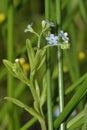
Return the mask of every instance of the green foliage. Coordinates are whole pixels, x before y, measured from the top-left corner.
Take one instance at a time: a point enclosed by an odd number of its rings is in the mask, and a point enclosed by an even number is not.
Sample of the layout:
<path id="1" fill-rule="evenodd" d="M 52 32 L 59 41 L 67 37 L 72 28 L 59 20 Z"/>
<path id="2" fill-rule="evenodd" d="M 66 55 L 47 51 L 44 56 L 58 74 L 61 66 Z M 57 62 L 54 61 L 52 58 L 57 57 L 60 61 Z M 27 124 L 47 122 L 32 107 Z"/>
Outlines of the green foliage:
<path id="1" fill-rule="evenodd" d="M 67 125 L 67 129 L 71 130 L 75 130 L 76 129 L 82 125 L 83 125 L 83 128 L 82 129 L 86 130 L 87 128 L 87 119 L 86 121 L 87 117 L 86 119 L 87 115 L 87 105 L 86 103 L 84 110 L 79 113 L 79 114 L 69 121 Z"/>
<path id="2" fill-rule="evenodd" d="M 5 13 L 3 14 L 7 15 L 7 10 L 8 4 L 8 0 L 4 1 L 6 0 L 0 0 L 0 12 Z"/>
<path id="3" fill-rule="evenodd" d="M 84 96 L 87 89 L 87 80 L 85 80 L 80 86 L 79 84 L 79 89 L 77 91 L 73 96 L 71 99 L 72 100 L 69 100 L 68 104 L 67 104 L 62 112 L 59 117 L 55 120 L 54 125 L 55 128 L 57 129 L 62 121 L 64 121 L 68 115 L 75 107 L 80 101 L 83 97 Z"/>
<path id="4" fill-rule="evenodd" d="M 41 117 L 40 117 L 39 113 L 38 113 L 30 107 L 26 105 L 22 102 L 14 98 L 6 97 L 4 98 L 12 102 L 18 106 L 24 109 L 28 112 L 30 113 L 38 119 L 40 120 Z"/>
<path id="5" fill-rule="evenodd" d="M 21 63 L 14 63 L 14 64 L 7 60 L 3 60 L 3 62 L 7 68 L 11 73 L 13 76 L 19 79 L 24 83 L 29 85 L 30 87 L 30 82 L 23 71 L 23 69 L 21 65 L 19 64 Z"/>
<path id="6" fill-rule="evenodd" d="M 85 44 L 87 40 L 86 33 L 87 35 L 87 30 L 86 26 L 87 22 L 87 14 L 86 12 L 87 4 L 86 0 L 69 0 L 61 1 L 61 9 L 60 14 L 56 9 L 57 5 L 55 3 L 60 1 L 53 1 L 45 0 L 45 4 L 41 1 L 37 0 L 35 3 L 35 0 L 0 0 L 0 14 L 3 14 L 5 16 L 5 20 L 0 23 L 0 49 L 1 47 L 0 54 L 0 61 L 5 58 L 6 58 L 3 62 L 9 72 L 8 73 L 1 62 L 0 66 L 0 125 L 0 129 L 2 130 L 6 129 L 11 130 L 22 130 L 29 129 L 37 120 L 40 122 L 42 130 L 46 130 L 46 126 L 51 130 L 53 129 L 53 124 L 55 129 L 61 129 L 61 123 L 65 123 L 65 129 L 70 130 L 87 130 L 87 103 L 86 99 L 87 89 L 87 68 L 86 64 L 87 64 L 86 52 L 87 44 Z M 44 30 L 40 23 L 44 19 L 42 18 L 52 20 L 55 24 L 55 28 L 52 27 L 52 33 L 58 34 L 60 26 L 57 22 L 61 21 L 62 29 L 68 32 L 70 39 L 70 50 L 63 50 L 63 66 L 62 70 L 64 79 L 64 95 L 65 105 L 62 111 L 57 118 L 54 119 L 52 112 L 49 116 L 49 109 L 47 112 L 47 107 L 53 109 L 57 104 L 59 107 L 60 99 L 58 92 L 57 94 L 58 88 L 58 77 L 60 80 L 59 71 L 58 73 L 59 62 L 57 62 L 58 49 L 58 45 L 45 45 L 46 43 L 43 37 L 49 33 L 50 29 Z M 30 21 L 32 21 L 35 23 L 34 30 L 37 30 L 31 34 L 30 33 L 25 35 L 23 31 L 26 25 L 24 24 L 29 24 Z M 29 113 L 34 116 L 31 120 L 27 120 L 25 124 L 22 124 L 23 121 L 19 120 L 24 111 L 22 110 L 28 111 L 27 118 Z M 23 65 L 20 61 L 20 57 L 24 57 L 29 65 L 29 69 L 27 73 L 26 72 Z M 7 96 L 3 99 L 9 100 L 10 102 L 3 102 L 2 96 Z M 72 117 L 71 114 L 76 109 L 76 116 Z M 52 96 L 49 90 L 48 93 L 48 86 L 50 86 L 50 90 L 52 90 Z M 47 120 L 47 115 L 54 120 Z M 47 99 L 49 95 L 51 101 Z M 13 106 L 10 101 L 16 105 Z M 17 57 L 18 61 L 14 62 Z M 28 85 L 29 91 L 26 90 Z M 16 78 L 14 80 L 11 75 Z M 62 19 L 57 19 L 57 16 Z M 46 107 L 46 101 L 51 103 L 47 103 Z M 24 45 L 26 39 L 26 45 Z M 45 66 L 49 64 L 49 67 Z M 12 37 L 14 33 L 14 38 Z M 47 76 L 47 71 L 49 73 Z M 19 107 L 21 108 L 19 112 Z M 50 104 L 50 107 L 47 106 Z M 45 12 L 43 9 L 45 8 Z M 63 48 L 66 46 L 62 46 Z M 47 52 L 49 49 L 49 53 Z M 48 126 L 52 126 L 51 128 Z"/>

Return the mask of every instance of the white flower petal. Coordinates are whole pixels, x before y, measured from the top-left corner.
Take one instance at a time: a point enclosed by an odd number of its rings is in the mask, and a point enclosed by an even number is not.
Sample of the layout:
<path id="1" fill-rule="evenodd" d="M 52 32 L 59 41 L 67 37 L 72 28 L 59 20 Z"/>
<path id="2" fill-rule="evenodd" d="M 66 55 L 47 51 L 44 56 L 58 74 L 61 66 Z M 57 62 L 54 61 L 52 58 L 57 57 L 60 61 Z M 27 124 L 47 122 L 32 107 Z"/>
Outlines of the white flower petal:
<path id="1" fill-rule="evenodd" d="M 68 34 L 66 31 L 64 34 L 65 37 L 69 35 Z"/>
<path id="2" fill-rule="evenodd" d="M 19 61 L 18 57 L 16 60 L 15 58 L 15 62 L 19 62 Z"/>

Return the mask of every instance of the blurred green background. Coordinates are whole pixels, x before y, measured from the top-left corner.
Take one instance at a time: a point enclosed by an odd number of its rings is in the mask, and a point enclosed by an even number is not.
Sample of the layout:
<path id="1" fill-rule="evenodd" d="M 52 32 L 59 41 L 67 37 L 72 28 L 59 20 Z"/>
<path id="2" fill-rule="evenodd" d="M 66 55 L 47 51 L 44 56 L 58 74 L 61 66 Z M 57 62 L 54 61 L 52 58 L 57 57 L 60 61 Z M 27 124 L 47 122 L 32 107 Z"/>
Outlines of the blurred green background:
<path id="1" fill-rule="evenodd" d="M 13 63 L 15 59 L 23 57 L 26 61 L 27 64 L 28 62 L 25 45 L 27 37 L 31 40 L 33 45 L 36 45 L 36 41 L 37 39 L 33 35 L 28 33 L 24 33 L 24 30 L 29 23 L 33 22 L 34 24 L 34 29 L 39 33 L 41 29 L 41 21 L 45 19 L 45 7 L 44 0 L 0 0 L 0 130 L 7 130 L 7 128 L 11 130 L 8 121 L 9 108 L 7 102 L 2 99 L 6 96 L 9 96 L 16 97 L 24 102 L 29 105 L 32 106 L 32 97 L 28 88 L 18 80 L 13 78 L 12 77 L 8 78 L 10 74 L 8 72 L 4 66 L 2 60 L 5 59 L 10 59 Z M 62 11 L 61 15 L 62 19 L 62 26 L 63 30 L 68 32 L 70 38 L 70 42 L 71 46 L 70 50 L 66 52 L 64 52 L 64 57 L 63 59 L 64 63 L 63 67 L 64 75 L 64 81 L 65 89 L 70 85 L 78 80 L 80 76 L 87 72 L 87 0 L 66 0 L 64 1 L 62 0 Z M 56 48 L 52 48 L 51 51 L 51 67 L 52 89 L 52 97 L 54 101 L 54 104 L 56 104 L 57 95 L 56 91 L 57 87 L 57 52 Z M 26 112 L 20 109 L 14 105 L 12 105 L 12 111 L 10 113 L 14 119 L 14 130 L 18 130 L 20 126 L 21 126 L 31 118 Z M 50 9 L 50 21 L 52 21 L 56 24 L 55 4 L 55 0 L 51 0 Z M 12 85 L 12 89 L 10 93 L 9 90 L 9 84 Z M 46 114 L 46 103 L 44 107 L 44 111 Z M 39 124 L 37 124 L 37 128 L 36 128 L 36 124 L 34 129 L 39 128 Z M 69 98 L 66 97 L 66 104 Z M 16 128 L 16 124 L 18 124 L 17 126 Z M 33 129 L 34 125 L 33 127 L 30 129 Z M 11 114 L 14 113 L 14 115 Z"/>

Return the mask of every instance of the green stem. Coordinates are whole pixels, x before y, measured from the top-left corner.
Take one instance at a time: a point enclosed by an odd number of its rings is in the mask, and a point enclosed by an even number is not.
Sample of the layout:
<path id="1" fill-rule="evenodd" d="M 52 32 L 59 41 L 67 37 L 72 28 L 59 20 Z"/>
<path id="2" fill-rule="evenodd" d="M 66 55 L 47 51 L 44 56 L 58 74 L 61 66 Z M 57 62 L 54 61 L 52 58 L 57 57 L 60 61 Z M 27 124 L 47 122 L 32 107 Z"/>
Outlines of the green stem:
<path id="1" fill-rule="evenodd" d="M 13 22 L 14 12 L 13 1 L 9 4 L 8 9 L 8 14 L 7 18 L 8 16 L 7 23 L 7 58 L 8 60 L 12 60 L 13 58 L 13 51 L 14 53 L 13 48 Z M 7 78 L 7 92 L 9 97 L 12 97 L 13 95 L 14 90 L 13 89 L 13 77 L 9 74 L 11 73 L 8 73 Z M 11 122 L 9 120 L 8 130 L 12 130 L 13 128 L 13 124 L 12 119 L 13 121 L 12 117 L 13 118 L 11 114 L 11 117 L 9 114 L 9 119 L 10 117 L 11 119 L 10 118 Z M 12 111 L 13 106 L 10 102 L 9 105 L 9 110 Z M 12 112 L 8 113 L 10 114 Z"/>
<path id="2" fill-rule="evenodd" d="M 62 112 L 64 108 L 64 92 L 63 79 L 63 56 L 61 48 L 61 46 L 58 46 L 58 84 L 59 96 L 59 100 L 60 112 Z M 58 33 L 61 29 L 61 0 L 56 0 L 56 15 L 58 27 Z M 65 126 L 63 122 L 60 126 L 60 130 L 65 130 Z"/>
<path id="3" fill-rule="evenodd" d="M 38 42 L 37 47 L 40 49 L 41 38 L 43 34 L 47 29 L 46 27 L 45 29 L 43 29 L 38 37 Z"/>
<path id="4" fill-rule="evenodd" d="M 44 31 L 43 30 L 40 34 L 40 36 L 38 38 L 38 46 L 37 46 L 39 50 L 40 48 L 41 37 Z"/>
<path id="5" fill-rule="evenodd" d="M 61 0 L 56 0 L 56 18 L 58 26 L 58 31 L 60 31 L 61 27 Z"/>
<path id="6" fill-rule="evenodd" d="M 45 0 L 45 18 L 48 19 L 49 19 L 50 15 L 50 10 L 49 6 L 50 0 Z"/>
<path id="7" fill-rule="evenodd" d="M 59 96 L 59 100 L 60 112 L 62 112 L 64 108 L 64 92 L 63 79 L 63 63 L 62 54 L 63 56 L 61 48 L 59 45 L 58 52 L 58 84 Z M 63 122 L 60 126 L 60 129 L 62 130 L 66 129 L 64 128 L 64 124 Z"/>
<path id="8" fill-rule="evenodd" d="M 48 121 L 48 128 L 49 130 L 53 130 L 53 123 L 52 110 L 52 100 L 51 87 L 51 81 L 50 72 L 51 74 L 50 69 L 50 51 L 48 47 L 47 50 L 47 62 L 46 60 L 47 64 L 47 107 Z M 50 15 L 50 0 L 45 0 L 45 19 L 49 19 Z"/>
<path id="9" fill-rule="evenodd" d="M 48 116 L 48 126 L 49 130 L 53 130 L 53 125 L 52 112 L 52 102 L 51 89 L 51 84 L 50 80 L 51 82 L 50 73 L 50 68 L 47 68 L 47 102 Z M 47 52 L 47 60 L 49 58 L 49 49 Z M 49 61 L 47 61 L 47 62 L 48 62 Z M 48 64 L 48 66 L 49 66 L 49 65 Z"/>
<path id="10" fill-rule="evenodd" d="M 14 15 L 13 4 L 12 1 L 8 8 L 8 15 L 7 28 L 7 59 L 9 60 L 13 60 L 13 42 L 14 44 L 13 37 L 13 15 L 14 17 L 13 13 Z M 13 79 L 11 75 L 10 74 L 9 72 L 8 75 L 8 96 L 12 96 L 13 94 L 13 90 L 12 88 L 13 84 L 12 86 L 13 80 Z"/>
<path id="11" fill-rule="evenodd" d="M 40 122 L 41 126 L 41 130 L 46 130 L 46 126 L 45 121 L 43 118 Z"/>
<path id="12" fill-rule="evenodd" d="M 21 130 L 25 130 L 31 127 L 37 120 L 35 117 L 33 118 L 28 122 L 21 128 L 19 129 Z"/>

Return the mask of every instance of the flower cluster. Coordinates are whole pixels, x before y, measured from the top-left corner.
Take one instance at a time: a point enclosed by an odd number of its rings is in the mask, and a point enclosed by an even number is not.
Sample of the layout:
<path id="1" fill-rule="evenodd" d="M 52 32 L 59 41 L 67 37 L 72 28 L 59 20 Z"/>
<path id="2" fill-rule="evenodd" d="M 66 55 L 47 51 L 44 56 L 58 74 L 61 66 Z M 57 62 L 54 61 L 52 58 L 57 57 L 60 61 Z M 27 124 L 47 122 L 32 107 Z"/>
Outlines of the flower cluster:
<path id="1" fill-rule="evenodd" d="M 55 36 L 53 33 L 52 35 L 50 30 L 51 28 L 49 27 L 55 27 L 54 23 L 47 20 L 43 20 L 42 23 L 42 31 L 40 37 L 42 34 L 46 37 L 45 38 L 49 44 L 58 45 L 59 46 L 60 44 L 62 50 L 63 49 L 68 49 L 70 47 L 68 33 L 63 31 L 63 30 L 60 31 L 58 35 L 59 36 Z M 39 34 L 36 33 L 32 27 L 33 24 L 31 23 L 32 24 L 28 24 L 27 28 L 23 31 L 26 32 L 31 32 L 38 36 L 39 38 Z"/>
<path id="2" fill-rule="evenodd" d="M 61 31 L 60 31 L 58 36 L 56 36 L 53 34 L 51 34 L 45 38 L 49 44 L 54 44 L 55 45 L 56 44 L 61 45 L 61 49 L 68 49 L 70 46 L 69 42 L 68 33 L 63 31 L 62 29 Z"/>

